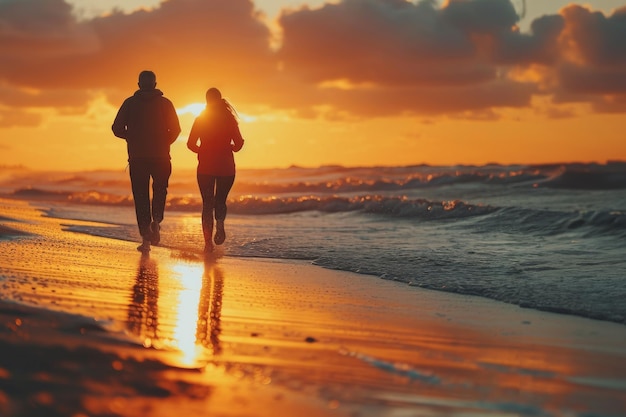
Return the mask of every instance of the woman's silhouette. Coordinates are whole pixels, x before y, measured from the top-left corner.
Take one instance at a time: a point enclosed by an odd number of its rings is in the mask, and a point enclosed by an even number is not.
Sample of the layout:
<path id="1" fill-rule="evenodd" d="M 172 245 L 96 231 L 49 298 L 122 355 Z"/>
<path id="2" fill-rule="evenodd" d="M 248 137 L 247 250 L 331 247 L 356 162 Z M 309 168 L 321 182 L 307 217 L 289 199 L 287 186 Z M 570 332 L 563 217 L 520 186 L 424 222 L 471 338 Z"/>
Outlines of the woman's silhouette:
<path id="1" fill-rule="evenodd" d="M 226 200 L 235 179 L 235 165 L 233 153 L 238 151 L 242 148 L 244 141 L 239 129 L 235 109 L 222 96 L 219 90 L 211 87 L 206 93 L 206 108 L 195 120 L 189 135 L 187 146 L 191 151 L 198 154 L 197 179 L 203 202 L 202 219 L 202 226 L 205 243 L 204 253 L 209 253 L 213 251 L 213 241 L 217 245 L 221 245 L 226 238 L 224 224 L 227 210 Z M 213 217 L 216 221 L 215 236 L 213 236 Z"/>
<path id="2" fill-rule="evenodd" d="M 222 350 L 220 338 L 221 332 L 221 315 L 223 294 L 224 280 L 223 274 L 220 268 L 213 261 L 206 259 L 204 267 L 204 274 L 202 278 L 202 286 L 198 311 L 198 318 L 196 332 L 196 341 L 209 349 L 213 355 L 219 355 Z"/>

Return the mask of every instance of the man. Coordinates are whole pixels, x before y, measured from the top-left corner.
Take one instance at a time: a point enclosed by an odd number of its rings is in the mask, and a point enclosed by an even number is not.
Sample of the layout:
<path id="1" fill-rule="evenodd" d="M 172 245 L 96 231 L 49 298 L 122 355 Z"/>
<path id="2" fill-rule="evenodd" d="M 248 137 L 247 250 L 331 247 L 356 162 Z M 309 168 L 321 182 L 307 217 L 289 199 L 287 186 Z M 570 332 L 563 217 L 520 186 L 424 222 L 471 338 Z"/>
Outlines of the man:
<path id="1" fill-rule="evenodd" d="M 143 242 L 137 249 L 143 252 L 149 252 L 151 244 L 156 245 L 160 242 L 160 224 L 163 219 L 169 178 L 171 174 L 170 146 L 181 132 L 179 121 L 174 107 L 171 101 L 163 96 L 163 92 L 156 88 L 156 76 L 154 72 L 145 70 L 140 73 L 138 82 L 139 90 L 123 102 L 112 125 L 112 130 L 115 136 L 126 140 L 129 160 L 130 177 L 138 226 Z M 151 204 L 149 187 L 151 177 L 153 194 Z"/>

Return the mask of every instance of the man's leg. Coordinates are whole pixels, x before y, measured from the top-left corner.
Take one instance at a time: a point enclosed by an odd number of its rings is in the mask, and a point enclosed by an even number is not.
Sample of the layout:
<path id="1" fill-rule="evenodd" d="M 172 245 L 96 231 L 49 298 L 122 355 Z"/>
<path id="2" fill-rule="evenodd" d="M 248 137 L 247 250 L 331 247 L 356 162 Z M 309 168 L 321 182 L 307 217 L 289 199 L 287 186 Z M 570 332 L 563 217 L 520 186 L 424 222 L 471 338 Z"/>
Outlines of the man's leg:
<path id="1" fill-rule="evenodd" d="M 153 191 L 152 204 L 152 222 L 150 226 L 151 232 L 151 242 L 155 245 L 159 244 L 160 240 L 160 224 L 164 217 L 164 211 L 166 202 L 167 190 L 170 176 L 172 171 L 170 159 L 158 159 L 152 161 L 151 172 L 153 180 L 152 187 Z"/>
<path id="2" fill-rule="evenodd" d="M 153 178 L 153 182 L 152 187 L 153 191 L 152 206 L 152 220 L 158 223 L 163 221 L 168 186 L 172 168 L 170 160 L 165 159 L 154 160 L 151 170 L 151 174 Z"/>
<path id="3" fill-rule="evenodd" d="M 129 163 L 131 184 L 135 207 L 137 222 L 140 234 L 144 240 L 148 239 L 150 235 L 150 231 L 151 215 L 149 190 L 150 174 L 146 161 L 142 160 L 131 160 Z"/>

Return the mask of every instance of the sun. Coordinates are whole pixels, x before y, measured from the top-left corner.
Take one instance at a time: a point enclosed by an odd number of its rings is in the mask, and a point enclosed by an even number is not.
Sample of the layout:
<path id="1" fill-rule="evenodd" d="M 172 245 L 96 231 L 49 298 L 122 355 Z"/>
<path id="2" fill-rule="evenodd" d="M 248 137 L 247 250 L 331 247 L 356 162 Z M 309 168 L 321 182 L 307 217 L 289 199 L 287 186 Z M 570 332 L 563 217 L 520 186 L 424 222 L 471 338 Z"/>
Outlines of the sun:
<path id="1" fill-rule="evenodd" d="M 177 109 L 177 114 L 180 115 L 187 113 L 190 113 L 197 117 L 201 112 L 205 109 L 206 105 L 205 103 L 193 103 L 185 106 L 181 108 Z"/>

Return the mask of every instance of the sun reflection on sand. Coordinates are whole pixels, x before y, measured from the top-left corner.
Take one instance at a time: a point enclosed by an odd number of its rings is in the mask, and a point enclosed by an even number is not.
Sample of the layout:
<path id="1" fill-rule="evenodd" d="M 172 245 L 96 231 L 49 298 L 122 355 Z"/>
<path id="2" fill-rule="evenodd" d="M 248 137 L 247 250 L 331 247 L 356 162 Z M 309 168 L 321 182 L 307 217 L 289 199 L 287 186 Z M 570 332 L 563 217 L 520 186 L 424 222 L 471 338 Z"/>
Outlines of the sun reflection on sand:
<path id="1" fill-rule="evenodd" d="M 159 262 L 147 256 L 141 256 L 128 306 L 126 326 L 129 332 L 138 336 L 145 347 L 172 349 L 180 353 L 176 356 L 176 361 L 183 367 L 195 366 L 208 358 L 221 352 L 220 342 L 223 277 L 221 269 L 212 261 L 200 263 L 186 261 L 161 265 L 162 277 L 159 276 Z"/>
<path id="2" fill-rule="evenodd" d="M 197 348 L 196 331 L 197 321 L 199 320 L 198 313 L 198 307 L 200 303 L 202 284 L 203 270 L 202 265 L 185 263 L 174 265 L 172 269 L 178 276 L 181 286 L 177 296 L 178 300 L 173 338 L 173 344 L 179 349 L 182 354 L 181 361 L 182 365 L 191 365 L 196 362 L 202 352 Z"/>

